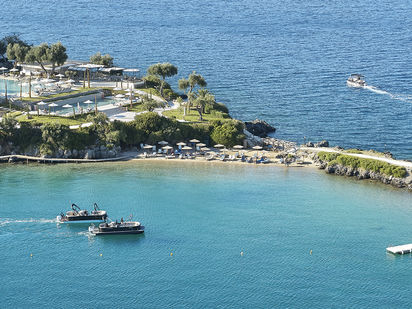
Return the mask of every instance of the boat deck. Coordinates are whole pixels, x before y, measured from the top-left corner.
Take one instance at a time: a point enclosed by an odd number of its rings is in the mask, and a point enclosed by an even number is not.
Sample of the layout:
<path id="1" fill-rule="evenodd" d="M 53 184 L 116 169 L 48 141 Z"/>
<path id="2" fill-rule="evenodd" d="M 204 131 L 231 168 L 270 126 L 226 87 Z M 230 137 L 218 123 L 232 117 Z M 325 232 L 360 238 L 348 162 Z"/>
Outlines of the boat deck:
<path id="1" fill-rule="evenodd" d="M 412 244 L 408 244 L 404 245 L 396 246 L 386 248 L 386 251 L 393 254 L 405 254 L 412 253 Z"/>

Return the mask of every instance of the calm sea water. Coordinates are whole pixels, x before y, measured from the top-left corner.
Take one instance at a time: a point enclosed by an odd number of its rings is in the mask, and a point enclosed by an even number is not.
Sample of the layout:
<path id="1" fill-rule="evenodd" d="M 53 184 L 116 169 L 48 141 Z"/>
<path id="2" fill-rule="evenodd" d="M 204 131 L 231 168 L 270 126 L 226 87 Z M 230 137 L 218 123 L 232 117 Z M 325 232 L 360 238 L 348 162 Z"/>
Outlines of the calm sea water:
<path id="1" fill-rule="evenodd" d="M 219 100 L 228 105 L 233 116 L 245 120 L 260 118 L 266 119 L 278 128 L 276 136 L 297 141 L 327 139 L 333 144 L 348 147 L 372 148 L 391 151 L 399 157 L 412 159 L 412 141 L 411 36 L 412 21 L 410 1 L 401 1 L 395 5 L 389 1 L 291 1 L 216 1 L 190 2 L 181 0 L 148 2 L 142 1 L 60 1 L 39 0 L 35 1 L 4 1 L 0 2 L 2 9 L 0 35 L 17 32 L 25 39 L 33 43 L 62 41 L 67 47 L 71 58 L 86 59 L 97 51 L 113 54 L 117 65 L 146 69 L 150 64 L 161 61 L 169 61 L 179 66 L 179 79 L 194 70 L 203 74 Z M 359 90 L 347 88 L 345 81 L 350 73 L 363 73 L 368 83 L 377 88 Z M 170 81 L 176 87 L 176 78 Z"/>
<path id="2" fill-rule="evenodd" d="M 326 175 L 315 170 L 251 166 L 239 166 L 161 162 L 157 163 L 140 162 L 101 165 L 17 166 L 0 166 L 0 271 L 3 282 L 0 286 L 1 308 L 38 308 L 48 306 L 56 308 L 90 308 L 91 304 L 116 308 L 205 308 L 343 307 L 376 307 L 389 308 L 410 306 L 410 270 L 411 256 L 395 257 L 384 252 L 387 246 L 411 242 L 412 201 L 410 193 L 375 184 Z M 88 237 L 85 227 L 57 226 L 53 221 L 56 215 L 69 208 L 71 201 L 89 209 L 95 200 L 113 219 L 133 215 L 147 227 L 144 235 L 126 236 Z"/>

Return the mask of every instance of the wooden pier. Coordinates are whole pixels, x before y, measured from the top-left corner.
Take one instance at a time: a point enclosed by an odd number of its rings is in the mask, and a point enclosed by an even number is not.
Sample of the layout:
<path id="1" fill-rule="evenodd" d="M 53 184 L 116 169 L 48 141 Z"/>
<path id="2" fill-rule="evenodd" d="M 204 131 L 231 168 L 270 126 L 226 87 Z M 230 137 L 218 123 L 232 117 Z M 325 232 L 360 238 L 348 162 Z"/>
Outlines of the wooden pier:
<path id="1" fill-rule="evenodd" d="M 408 244 L 404 245 L 396 246 L 386 248 L 386 251 L 393 254 L 407 254 L 412 253 L 412 244 Z"/>

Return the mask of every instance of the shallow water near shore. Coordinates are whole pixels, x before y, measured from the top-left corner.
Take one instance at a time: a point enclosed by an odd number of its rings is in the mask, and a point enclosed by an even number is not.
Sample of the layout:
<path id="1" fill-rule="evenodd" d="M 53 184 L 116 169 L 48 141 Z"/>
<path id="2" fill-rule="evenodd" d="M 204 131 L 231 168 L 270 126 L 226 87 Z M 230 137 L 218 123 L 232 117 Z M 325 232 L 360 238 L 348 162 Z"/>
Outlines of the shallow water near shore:
<path id="1" fill-rule="evenodd" d="M 67 165 L 0 165 L 0 272 L 5 283 L 0 286 L 0 298 L 4 307 L 41 307 L 52 303 L 54 307 L 69 308 L 87 307 L 94 302 L 100 306 L 123 307 L 129 306 L 150 308 L 211 307 L 237 308 L 242 307 L 392 307 L 409 306 L 411 289 L 409 275 L 411 256 L 395 257 L 385 252 L 386 246 L 411 243 L 412 197 L 410 193 L 373 183 L 327 175 L 314 169 L 223 165 L 141 161 L 104 164 Z M 88 237 L 87 226 L 57 226 L 53 221 L 56 215 L 69 208 L 71 201 L 89 209 L 95 201 L 114 219 L 127 218 L 131 213 L 147 227 L 144 235 L 121 237 Z"/>

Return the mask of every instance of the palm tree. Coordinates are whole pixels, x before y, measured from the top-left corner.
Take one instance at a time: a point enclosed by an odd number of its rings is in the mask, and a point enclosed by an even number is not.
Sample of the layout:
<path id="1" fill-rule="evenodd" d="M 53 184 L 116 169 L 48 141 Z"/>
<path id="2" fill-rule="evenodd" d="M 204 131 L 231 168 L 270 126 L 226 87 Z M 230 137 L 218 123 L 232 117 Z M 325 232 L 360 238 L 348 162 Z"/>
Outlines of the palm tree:
<path id="1" fill-rule="evenodd" d="M 207 86 L 207 84 L 204 78 L 201 74 L 197 74 L 194 70 L 189 76 L 187 80 L 183 78 L 179 80 L 178 84 L 179 88 L 180 89 L 186 91 L 188 87 L 189 89 L 187 92 L 188 100 L 187 109 L 189 112 L 191 104 L 196 97 L 193 92 L 194 92 L 195 87 L 198 86 L 202 88 Z M 186 114 L 186 109 L 184 114 L 185 116 Z"/>
<path id="2" fill-rule="evenodd" d="M 202 120 L 203 122 L 203 113 L 205 113 L 205 107 L 208 105 L 213 105 L 215 102 L 215 98 L 207 89 L 203 89 L 203 88 L 198 90 L 197 98 L 196 98 L 195 102 L 197 105 L 197 110 L 199 114 L 201 122 Z"/>

